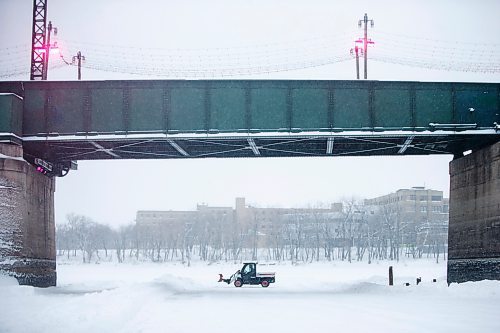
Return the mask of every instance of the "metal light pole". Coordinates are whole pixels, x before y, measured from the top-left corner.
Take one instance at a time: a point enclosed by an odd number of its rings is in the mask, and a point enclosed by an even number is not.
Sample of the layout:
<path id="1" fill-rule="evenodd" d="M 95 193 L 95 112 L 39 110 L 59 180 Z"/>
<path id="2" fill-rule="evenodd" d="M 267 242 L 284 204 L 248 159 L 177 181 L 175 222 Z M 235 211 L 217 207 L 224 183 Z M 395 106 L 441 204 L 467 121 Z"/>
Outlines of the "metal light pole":
<path id="1" fill-rule="evenodd" d="M 371 24 L 372 29 L 374 25 L 374 20 L 369 20 L 367 14 L 365 13 L 363 20 L 359 20 L 358 22 L 358 26 L 361 27 L 363 23 L 364 25 L 364 40 L 363 38 L 364 44 L 364 79 L 367 79 L 367 47 L 369 43 L 373 44 L 373 42 L 369 41 L 367 37 L 367 27 L 369 21 Z"/>

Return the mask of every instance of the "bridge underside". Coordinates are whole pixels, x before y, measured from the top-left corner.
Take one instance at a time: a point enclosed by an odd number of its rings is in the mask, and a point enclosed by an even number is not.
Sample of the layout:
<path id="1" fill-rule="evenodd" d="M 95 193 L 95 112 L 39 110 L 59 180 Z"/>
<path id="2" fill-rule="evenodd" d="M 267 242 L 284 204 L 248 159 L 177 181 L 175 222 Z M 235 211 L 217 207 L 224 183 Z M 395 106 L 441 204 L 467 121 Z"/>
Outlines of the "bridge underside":
<path id="1" fill-rule="evenodd" d="M 148 136 L 144 134 L 79 136 L 29 137 L 23 140 L 24 153 L 30 157 L 39 157 L 55 162 L 65 162 L 73 160 L 189 158 L 197 158 L 276 157 L 335 156 L 406 155 L 451 154 L 458 156 L 465 150 L 474 150 L 492 144 L 498 140 L 497 134 L 472 134 L 456 132 L 452 134 L 429 134 L 400 132 L 396 134 L 388 134 L 366 133 L 343 135 L 339 133 L 288 134 L 278 133 L 235 134 L 229 135 L 222 134 L 174 135 L 157 134 Z"/>

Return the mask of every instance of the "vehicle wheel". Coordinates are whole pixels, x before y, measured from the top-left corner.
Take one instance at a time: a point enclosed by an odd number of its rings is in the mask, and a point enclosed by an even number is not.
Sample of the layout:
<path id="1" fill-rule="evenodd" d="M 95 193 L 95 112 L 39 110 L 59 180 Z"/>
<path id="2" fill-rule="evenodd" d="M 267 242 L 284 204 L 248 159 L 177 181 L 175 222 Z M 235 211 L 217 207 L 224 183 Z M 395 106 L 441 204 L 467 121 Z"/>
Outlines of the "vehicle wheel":
<path id="1" fill-rule="evenodd" d="M 269 285 L 269 281 L 265 280 L 264 279 L 261 283 L 261 286 L 264 287 L 268 287 Z"/>
<path id="2" fill-rule="evenodd" d="M 241 287 L 243 284 L 242 280 L 239 280 L 239 279 L 235 281 L 234 284 L 235 287 Z"/>

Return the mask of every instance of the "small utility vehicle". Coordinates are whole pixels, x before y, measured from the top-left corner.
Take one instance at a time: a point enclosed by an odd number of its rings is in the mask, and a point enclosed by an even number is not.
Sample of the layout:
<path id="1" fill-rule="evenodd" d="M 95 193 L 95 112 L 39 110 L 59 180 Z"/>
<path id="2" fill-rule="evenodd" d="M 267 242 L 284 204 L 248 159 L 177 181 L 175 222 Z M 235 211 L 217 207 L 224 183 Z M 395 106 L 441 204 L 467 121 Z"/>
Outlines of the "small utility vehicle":
<path id="1" fill-rule="evenodd" d="M 219 274 L 220 277 L 218 282 L 225 282 L 229 284 L 233 283 L 235 287 L 240 287 L 245 284 L 253 285 L 257 285 L 259 284 L 263 287 L 268 287 L 270 283 L 275 283 L 275 273 L 257 273 L 256 269 L 257 263 L 253 262 L 248 263 L 244 263 L 242 268 L 236 272 L 227 279 L 223 279 L 223 274 Z"/>

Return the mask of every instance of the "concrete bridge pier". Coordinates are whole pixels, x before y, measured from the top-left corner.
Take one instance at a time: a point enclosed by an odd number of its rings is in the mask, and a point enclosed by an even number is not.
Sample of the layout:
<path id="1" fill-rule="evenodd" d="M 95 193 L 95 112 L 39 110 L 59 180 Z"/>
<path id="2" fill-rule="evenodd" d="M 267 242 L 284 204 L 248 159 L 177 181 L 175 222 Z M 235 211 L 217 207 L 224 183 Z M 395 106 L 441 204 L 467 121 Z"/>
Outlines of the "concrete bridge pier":
<path id="1" fill-rule="evenodd" d="M 56 259 L 55 236 L 54 203 L 55 180 L 40 173 L 32 166 L 23 159 L 23 151 L 22 146 L 13 144 L 0 144 L 0 270 L 17 278 L 19 284 L 41 287 L 56 286 Z"/>
<path id="2" fill-rule="evenodd" d="M 485 280 L 483 279 L 500 280 L 500 141 L 492 145 L 450 162 L 450 199 L 447 276 L 448 283 Z"/>

